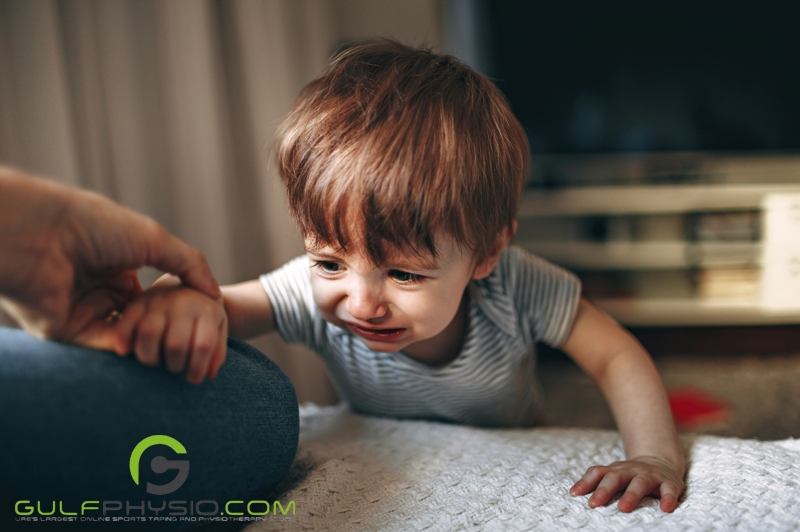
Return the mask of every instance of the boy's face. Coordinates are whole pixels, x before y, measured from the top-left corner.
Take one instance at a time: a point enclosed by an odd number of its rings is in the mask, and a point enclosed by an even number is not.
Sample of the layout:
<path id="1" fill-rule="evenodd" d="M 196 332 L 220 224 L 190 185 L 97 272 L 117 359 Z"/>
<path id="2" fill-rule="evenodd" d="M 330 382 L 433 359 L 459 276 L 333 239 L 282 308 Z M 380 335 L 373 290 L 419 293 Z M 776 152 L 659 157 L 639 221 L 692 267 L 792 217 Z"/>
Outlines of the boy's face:
<path id="1" fill-rule="evenodd" d="M 370 350 L 381 352 L 403 351 L 406 355 L 421 361 L 430 361 L 436 358 L 435 351 L 451 348 L 463 338 L 466 320 L 455 320 L 466 288 L 476 271 L 472 256 L 460 250 L 451 239 L 443 238 L 437 241 L 439 256 L 435 258 L 429 254 L 421 259 L 413 255 L 394 254 L 384 268 L 376 268 L 362 253 L 344 253 L 331 247 L 313 249 L 306 240 L 311 269 L 311 280 L 315 302 L 326 320 L 358 336 Z"/>

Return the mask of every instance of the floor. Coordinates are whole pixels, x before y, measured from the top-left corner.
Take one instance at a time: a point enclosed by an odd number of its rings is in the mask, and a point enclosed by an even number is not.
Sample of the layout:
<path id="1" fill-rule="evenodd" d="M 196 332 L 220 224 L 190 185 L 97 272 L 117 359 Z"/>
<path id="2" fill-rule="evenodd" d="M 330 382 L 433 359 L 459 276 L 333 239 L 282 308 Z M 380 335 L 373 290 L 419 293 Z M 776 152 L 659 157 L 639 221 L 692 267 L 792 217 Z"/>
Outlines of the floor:
<path id="1" fill-rule="evenodd" d="M 701 422 L 683 431 L 713 434 L 723 436 L 768 440 L 800 438 L 800 354 L 716 355 L 659 355 L 654 358 L 668 390 L 677 393 L 689 389 L 727 406 L 723 416 Z M 545 353 L 540 358 L 540 376 L 546 392 L 545 417 L 547 423 L 558 426 L 616 428 L 609 408 L 595 383 L 564 355 L 559 353 Z"/>

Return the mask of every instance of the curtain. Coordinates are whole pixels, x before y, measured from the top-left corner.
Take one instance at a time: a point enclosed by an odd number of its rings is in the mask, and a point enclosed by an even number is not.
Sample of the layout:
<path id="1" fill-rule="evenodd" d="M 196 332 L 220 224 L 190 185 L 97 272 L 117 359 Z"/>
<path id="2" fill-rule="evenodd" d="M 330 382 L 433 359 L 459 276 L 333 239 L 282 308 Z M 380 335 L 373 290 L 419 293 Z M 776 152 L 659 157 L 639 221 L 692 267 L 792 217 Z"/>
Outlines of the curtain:
<path id="1" fill-rule="evenodd" d="M 439 46 L 440 6 L 437 0 L 179 0 L 150 1 L 102 0 L 0 0 L 0 161 L 67 184 L 95 190 L 153 218 L 206 255 L 215 277 L 223 284 L 255 278 L 303 252 L 302 243 L 286 209 L 283 191 L 275 172 L 272 147 L 276 125 L 287 112 L 300 89 L 323 70 L 333 50 L 347 41 L 378 35 L 394 37 L 409 44 Z M 305 349 L 283 344 L 276 334 L 251 342 L 276 361 L 294 381 L 300 399 L 330 404 L 336 400 L 322 363 Z M 152 271 L 142 271 L 143 284 L 148 285 L 158 275 Z"/>

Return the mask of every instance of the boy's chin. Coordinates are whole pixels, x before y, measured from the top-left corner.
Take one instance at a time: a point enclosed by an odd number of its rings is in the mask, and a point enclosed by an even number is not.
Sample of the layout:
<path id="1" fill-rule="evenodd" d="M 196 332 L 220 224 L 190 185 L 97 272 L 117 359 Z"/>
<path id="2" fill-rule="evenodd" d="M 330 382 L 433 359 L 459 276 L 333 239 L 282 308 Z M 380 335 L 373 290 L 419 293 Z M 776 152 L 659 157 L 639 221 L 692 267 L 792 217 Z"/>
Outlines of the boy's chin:
<path id="1" fill-rule="evenodd" d="M 372 351 L 384 353 L 391 353 L 400 351 L 409 345 L 411 342 L 385 342 L 370 340 L 364 338 L 360 338 L 363 343 Z"/>

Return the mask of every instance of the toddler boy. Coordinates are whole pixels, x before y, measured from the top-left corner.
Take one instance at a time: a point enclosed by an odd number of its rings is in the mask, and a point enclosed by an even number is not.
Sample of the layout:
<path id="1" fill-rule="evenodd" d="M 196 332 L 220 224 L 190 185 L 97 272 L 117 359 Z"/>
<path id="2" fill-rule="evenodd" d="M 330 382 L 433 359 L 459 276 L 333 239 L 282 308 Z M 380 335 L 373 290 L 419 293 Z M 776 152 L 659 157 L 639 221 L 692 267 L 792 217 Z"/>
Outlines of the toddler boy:
<path id="1" fill-rule="evenodd" d="M 524 132 L 501 93 L 488 79 L 452 58 L 382 40 L 351 47 L 336 58 L 326 72 L 303 90 L 279 133 L 278 168 L 286 186 L 290 210 L 302 233 L 307 253 L 260 279 L 225 287 L 219 302 L 181 285 L 174 279 L 162 279 L 127 306 L 115 328 L 120 354 L 133 350 L 144 364 L 164 363 L 172 371 L 186 371 L 192 383 L 214 375 L 222 362 L 227 327 L 232 336 L 246 338 L 277 330 L 286 341 L 306 344 L 325 359 L 340 395 L 356 411 L 382 416 L 433 419 L 477 425 L 527 426 L 534 423 L 541 396 L 535 373 L 535 341 L 561 348 L 598 382 L 612 409 L 626 447 L 628 460 L 592 468 L 570 489 L 573 496 L 595 491 L 588 503 L 593 507 L 606 504 L 617 491 L 625 490 L 618 508 L 630 512 L 645 495 L 659 496 L 662 510 L 672 512 L 683 489 L 684 463 L 663 386 L 650 357 L 632 336 L 580 297 L 580 285 L 574 274 L 508 245 L 516 229 L 516 212 L 529 170 L 529 149 Z"/>

